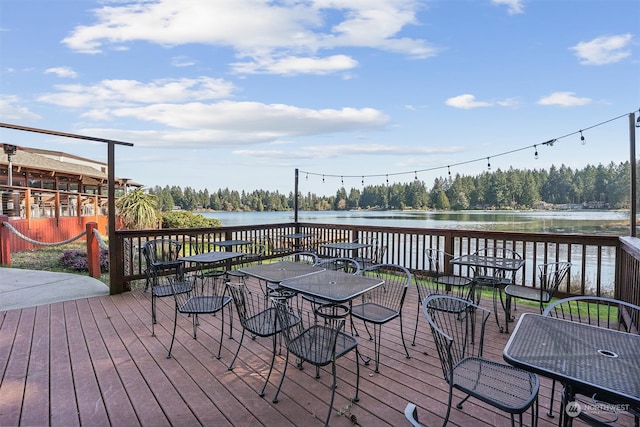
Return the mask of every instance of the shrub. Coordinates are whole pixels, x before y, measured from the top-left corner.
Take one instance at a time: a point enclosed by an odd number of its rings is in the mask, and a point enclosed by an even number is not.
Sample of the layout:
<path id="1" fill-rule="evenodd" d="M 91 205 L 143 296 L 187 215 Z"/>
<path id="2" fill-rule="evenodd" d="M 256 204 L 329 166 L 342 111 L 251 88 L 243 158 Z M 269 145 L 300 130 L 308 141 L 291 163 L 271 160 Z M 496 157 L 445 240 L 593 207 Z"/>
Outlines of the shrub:
<path id="1" fill-rule="evenodd" d="M 71 270 L 80 271 L 88 271 L 87 253 L 85 251 L 77 250 L 66 250 L 60 258 L 58 263 L 63 267 Z M 100 268 L 101 272 L 108 272 L 109 268 L 109 259 L 107 250 L 101 249 L 100 252 Z"/>
<path id="2" fill-rule="evenodd" d="M 162 213 L 162 228 L 197 228 L 218 227 L 222 226 L 220 220 L 213 218 L 207 218 L 202 215 L 193 213 L 189 211 L 180 210 L 182 211 L 174 211 Z"/>

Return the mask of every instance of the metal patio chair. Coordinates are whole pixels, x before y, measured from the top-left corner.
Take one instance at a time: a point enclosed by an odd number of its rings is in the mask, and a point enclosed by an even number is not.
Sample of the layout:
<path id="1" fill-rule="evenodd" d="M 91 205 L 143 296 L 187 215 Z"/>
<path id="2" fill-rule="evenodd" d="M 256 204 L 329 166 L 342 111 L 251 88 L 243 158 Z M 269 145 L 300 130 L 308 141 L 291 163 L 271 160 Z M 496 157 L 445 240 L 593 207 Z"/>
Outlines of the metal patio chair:
<path id="1" fill-rule="evenodd" d="M 400 325 L 400 334 L 407 358 L 410 358 L 404 338 L 402 314 L 402 309 L 408 287 L 412 281 L 412 276 L 408 269 L 396 264 L 378 264 L 362 270 L 361 275 L 366 276 L 375 276 L 384 280 L 384 284 L 366 293 L 357 301 L 352 301 L 351 316 L 363 321 L 368 332 L 370 340 L 374 341 L 375 372 L 379 372 L 379 368 L 381 337 L 381 326 L 399 317 Z M 373 335 L 368 328 L 368 323 L 373 325 Z M 354 328 L 356 336 L 358 336 L 357 330 Z"/>
<path id="2" fill-rule="evenodd" d="M 183 266 L 183 262 L 177 260 L 182 247 L 181 243 L 175 240 L 164 238 L 160 238 L 147 241 L 142 247 L 142 252 L 145 259 L 146 265 L 145 271 L 146 281 L 145 291 L 150 288 L 151 292 L 151 298 L 152 336 L 155 336 L 155 324 L 157 323 L 156 310 L 157 298 L 170 297 L 176 292 L 180 293 L 187 292 L 191 289 L 191 284 L 185 281 Z"/>
<path id="3" fill-rule="evenodd" d="M 269 370 L 263 386 L 259 394 L 261 397 L 265 395 L 265 390 L 272 372 L 276 356 L 277 334 L 281 332 L 281 323 L 277 321 L 277 316 L 276 309 L 273 305 L 270 298 L 261 291 L 256 292 L 251 290 L 243 283 L 234 283 L 228 282 L 226 286 L 230 293 L 243 330 L 236 352 L 227 370 L 233 370 L 235 362 L 242 346 L 244 336 L 248 332 L 253 340 L 256 337 L 273 337 L 273 351 Z M 292 319 L 287 324 L 294 324 L 296 319 Z"/>
<path id="4" fill-rule="evenodd" d="M 416 285 L 418 293 L 418 300 L 416 322 L 413 338 L 412 347 L 415 343 L 423 301 L 430 295 L 452 295 L 467 300 L 473 301 L 474 295 L 473 278 L 454 274 L 448 272 L 447 263 L 453 256 L 441 250 L 427 248 L 425 252 L 428 268 L 422 272 L 425 275 L 420 277 L 416 276 Z"/>
<path id="5" fill-rule="evenodd" d="M 566 276 L 571 266 L 571 262 L 555 262 L 538 265 L 540 282 L 537 288 L 527 286 L 511 284 L 505 287 L 504 292 L 506 296 L 506 307 L 507 319 L 512 321 L 513 317 L 511 311 L 513 299 L 520 299 L 538 302 L 541 315 L 544 310 L 545 304 L 549 303 L 562 282 Z"/>
<path id="6" fill-rule="evenodd" d="M 336 365 L 336 360 L 351 351 L 355 351 L 356 373 L 355 395 L 351 400 L 356 403 L 359 399 L 359 356 L 357 339 L 344 331 L 346 317 L 348 316 L 349 310 L 348 306 L 330 304 L 318 306 L 311 311 L 305 309 L 303 305 L 295 308 L 282 299 L 273 298 L 273 303 L 277 310 L 278 321 L 280 322 L 287 349 L 285 364 L 281 380 L 273 400 L 274 404 L 278 402 L 278 396 L 285 378 L 289 359 L 289 354 L 293 354 L 299 360 L 298 367 L 302 368 L 302 363 L 306 362 L 317 367 L 331 365 L 332 374 L 331 395 L 325 426 L 327 426 L 331 417 L 337 384 Z"/>
<path id="7" fill-rule="evenodd" d="M 197 329 L 199 325 L 199 315 L 204 314 L 215 314 L 220 312 L 221 326 L 220 339 L 219 346 L 216 358 L 220 359 L 222 343 L 222 339 L 224 335 L 224 307 L 229 305 L 230 324 L 230 337 L 232 329 L 232 320 L 230 303 L 233 299 L 225 293 L 225 285 L 218 280 L 214 280 L 210 278 L 202 278 L 199 274 L 195 274 L 189 277 L 190 289 L 188 292 L 176 292 L 180 289 L 178 285 L 172 283 L 175 306 L 174 309 L 174 324 L 172 338 L 168 353 L 167 358 L 171 358 L 173 345 L 175 341 L 178 319 L 178 313 L 186 314 L 191 318 L 193 330 L 193 338 L 197 340 Z"/>
<path id="8" fill-rule="evenodd" d="M 453 399 L 453 390 L 457 389 L 467 395 L 455 406 L 461 410 L 464 402 L 470 397 L 474 397 L 498 409 L 510 413 L 513 426 L 516 413 L 522 426 L 522 415 L 531 408 L 531 424 L 537 426 L 539 379 L 537 375 L 506 364 L 499 363 L 483 358 L 483 342 L 486 323 L 491 313 L 467 300 L 445 295 L 430 295 L 424 302 L 423 309 L 429 323 L 440 360 L 443 374 L 449 388 L 448 404 L 443 426 L 448 423 Z M 412 408 L 408 407 L 405 412 L 413 413 Z M 467 308 L 463 311 L 459 311 L 460 306 Z"/>

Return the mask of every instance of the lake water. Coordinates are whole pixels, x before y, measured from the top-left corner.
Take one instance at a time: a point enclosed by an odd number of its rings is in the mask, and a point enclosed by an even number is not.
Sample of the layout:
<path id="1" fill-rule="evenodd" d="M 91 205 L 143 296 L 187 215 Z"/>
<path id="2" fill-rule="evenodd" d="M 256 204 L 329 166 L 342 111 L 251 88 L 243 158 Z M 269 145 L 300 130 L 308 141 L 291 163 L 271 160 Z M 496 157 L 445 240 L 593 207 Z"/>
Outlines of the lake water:
<path id="1" fill-rule="evenodd" d="M 619 235 L 629 235 L 629 213 L 620 211 L 581 211 L 527 211 L 521 212 L 489 211 L 438 212 L 416 211 L 300 211 L 298 216 L 299 222 L 337 224 L 373 225 L 417 228 L 476 229 L 500 231 L 535 232 Z M 205 217 L 216 218 L 220 220 L 223 226 L 235 226 L 294 222 L 294 211 L 284 212 L 208 212 L 202 213 Z"/>

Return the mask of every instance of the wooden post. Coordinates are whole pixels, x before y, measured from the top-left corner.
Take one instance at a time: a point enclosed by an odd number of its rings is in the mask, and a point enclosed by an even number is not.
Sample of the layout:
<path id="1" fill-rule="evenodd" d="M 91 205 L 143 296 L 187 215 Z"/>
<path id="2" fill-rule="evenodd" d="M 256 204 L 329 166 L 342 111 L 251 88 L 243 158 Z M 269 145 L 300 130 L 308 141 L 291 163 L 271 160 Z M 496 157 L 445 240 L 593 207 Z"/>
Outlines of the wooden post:
<path id="1" fill-rule="evenodd" d="M 8 222 L 8 215 L 0 215 L 0 265 L 10 266 L 11 262 L 10 241 L 10 235 L 11 231 L 6 227 L 4 225 L 5 222 Z"/>
<path id="2" fill-rule="evenodd" d="M 87 235 L 86 239 L 87 245 L 87 259 L 89 275 L 94 278 L 99 278 L 101 274 L 100 263 L 100 249 L 98 239 L 96 235 L 94 234 L 94 230 L 98 230 L 98 224 L 95 222 L 88 222 L 86 225 L 86 231 Z"/>

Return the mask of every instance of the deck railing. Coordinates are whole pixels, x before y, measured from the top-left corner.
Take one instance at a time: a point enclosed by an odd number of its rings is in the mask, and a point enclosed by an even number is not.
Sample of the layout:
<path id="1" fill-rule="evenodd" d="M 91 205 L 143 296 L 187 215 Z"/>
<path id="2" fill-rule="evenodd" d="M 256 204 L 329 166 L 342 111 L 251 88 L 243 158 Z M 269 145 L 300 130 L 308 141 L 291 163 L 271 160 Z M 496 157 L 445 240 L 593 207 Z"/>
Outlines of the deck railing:
<path id="1" fill-rule="evenodd" d="M 116 247 L 122 263 L 116 267 L 123 270 L 112 276 L 112 292 L 117 293 L 127 289 L 131 281 L 144 278 L 144 263 L 141 257 L 140 248 L 149 238 L 168 237 L 182 242 L 184 255 L 190 255 L 199 250 L 208 250 L 206 244 L 217 240 L 240 239 L 265 242 L 267 246 L 266 258 L 281 256 L 280 244 L 287 241 L 282 236 L 298 232 L 308 234 L 311 238 L 289 241 L 289 250 L 294 251 L 296 243 L 301 250 L 308 248 L 322 252 L 322 243 L 363 239 L 376 239 L 379 245 L 386 246 L 383 262 L 396 263 L 418 272 L 424 269 L 426 264 L 425 248 L 441 249 L 455 256 L 470 253 L 483 247 L 500 246 L 516 249 L 527 261 L 516 277 L 517 284 L 538 287 L 537 265 L 548 262 L 563 261 L 572 261 L 571 271 L 559 292 L 563 294 L 617 296 L 629 294 L 630 290 L 620 291 L 620 285 L 633 288 L 638 283 L 640 256 L 630 248 L 635 247 L 616 236 L 482 231 L 368 226 L 339 224 L 283 223 L 262 225 L 194 229 L 169 229 L 136 231 L 126 230 L 116 232 Z M 630 256 L 630 261 L 625 261 L 631 270 L 621 268 L 620 261 Z M 462 274 L 474 274 L 463 270 Z M 114 277 L 120 281 L 113 284 Z"/>

